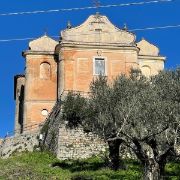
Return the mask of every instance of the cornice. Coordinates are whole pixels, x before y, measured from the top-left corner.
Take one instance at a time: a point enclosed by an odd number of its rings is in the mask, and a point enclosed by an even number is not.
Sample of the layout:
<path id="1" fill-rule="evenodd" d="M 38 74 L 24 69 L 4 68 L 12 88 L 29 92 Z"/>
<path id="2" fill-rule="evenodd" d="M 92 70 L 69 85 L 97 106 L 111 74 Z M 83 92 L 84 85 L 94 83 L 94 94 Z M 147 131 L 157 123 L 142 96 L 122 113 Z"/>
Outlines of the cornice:
<path id="1" fill-rule="evenodd" d="M 157 56 L 143 55 L 138 55 L 138 59 L 142 59 L 151 60 L 156 60 L 165 61 L 166 59 L 166 57 L 162 56 Z"/>
<path id="2" fill-rule="evenodd" d="M 114 44 L 113 42 L 113 44 L 109 43 L 90 43 L 86 42 L 88 43 L 75 42 L 71 42 L 65 41 L 67 42 L 62 41 L 58 46 L 60 47 L 56 49 L 66 48 L 70 48 L 83 49 L 104 49 L 121 50 L 133 50 L 139 52 L 139 48 L 137 48 L 136 44 L 122 44 L 118 43 Z"/>
<path id="3" fill-rule="evenodd" d="M 28 55 L 47 55 L 54 56 L 58 55 L 54 52 L 56 51 L 37 51 L 27 50 L 22 52 L 22 56 L 25 57 Z"/>

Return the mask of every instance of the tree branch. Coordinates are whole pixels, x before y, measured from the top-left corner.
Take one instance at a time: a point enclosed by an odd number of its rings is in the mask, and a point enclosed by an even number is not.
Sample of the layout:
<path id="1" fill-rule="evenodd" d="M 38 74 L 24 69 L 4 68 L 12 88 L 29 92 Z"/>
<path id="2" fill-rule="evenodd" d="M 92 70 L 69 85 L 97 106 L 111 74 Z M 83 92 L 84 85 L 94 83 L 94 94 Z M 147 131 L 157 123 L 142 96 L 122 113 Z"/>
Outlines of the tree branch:
<path id="1" fill-rule="evenodd" d="M 137 148 L 133 148 L 133 150 L 136 155 L 141 161 L 144 165 L 146 162 L 147 157 L 145 153 L 143 152 L 142 147 L 140 143 L 137 139 L 134 139 L 133 142 L 136 147 Z"/>
<path id="2" fill-rule="evenodd" d="M 156 136 L 156 135 L 160 134 L 169 128 L 167 125 L 165 128 L 164 128 L 160 131 L 156 133 L 150 135 L 140 140 L 142 141 L 146 141 L 152 137 Z"/>
<path id="3" fill-rule="evenodd" d="M 155 138 L 153 138 L 149 140 L 147 138 L 146 142 L 151 148 L 153 152 L 155 158 L 157 158 L 157 157 L 159 153 L 157 147 L 157 142 Z"/>

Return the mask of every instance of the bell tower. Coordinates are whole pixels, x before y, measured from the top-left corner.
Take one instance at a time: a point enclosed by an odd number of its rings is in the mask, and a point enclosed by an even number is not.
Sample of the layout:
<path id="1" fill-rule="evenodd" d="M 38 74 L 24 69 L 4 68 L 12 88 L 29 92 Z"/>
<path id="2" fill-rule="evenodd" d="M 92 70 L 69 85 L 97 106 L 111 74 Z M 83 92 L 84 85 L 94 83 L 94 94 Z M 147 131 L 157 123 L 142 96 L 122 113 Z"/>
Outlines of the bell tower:
<path id="1" fill-rule="evenodd" d="M 29 45 L 29 50 L 22 53 L 25 58 L 26 63 L 25 78 L 24 100 L 23 117 L 23 131 L 26 131 L 25 127 L 32 127 L 33 130 L 33 124 L 38 124 L 44 121 L 54 105 L 56 101 L 57 97 L 57 65 L 56 61 L 55 48 L 58 43 L 46 35 L 30 42 Z"/>

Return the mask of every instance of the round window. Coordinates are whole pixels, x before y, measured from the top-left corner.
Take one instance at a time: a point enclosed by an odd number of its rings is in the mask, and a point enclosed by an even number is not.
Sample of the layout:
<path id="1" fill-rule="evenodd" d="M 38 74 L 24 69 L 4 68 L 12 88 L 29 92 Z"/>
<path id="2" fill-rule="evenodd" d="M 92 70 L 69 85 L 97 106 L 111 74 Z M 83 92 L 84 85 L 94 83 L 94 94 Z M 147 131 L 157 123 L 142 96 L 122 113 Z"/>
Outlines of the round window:
<path id="1" fill-rule="evenodd" d="M 41 113 L 43 116 L 47 116 L 48 114 L 48 110 L 47 109 L 43 109 L 41 112 Z"/>

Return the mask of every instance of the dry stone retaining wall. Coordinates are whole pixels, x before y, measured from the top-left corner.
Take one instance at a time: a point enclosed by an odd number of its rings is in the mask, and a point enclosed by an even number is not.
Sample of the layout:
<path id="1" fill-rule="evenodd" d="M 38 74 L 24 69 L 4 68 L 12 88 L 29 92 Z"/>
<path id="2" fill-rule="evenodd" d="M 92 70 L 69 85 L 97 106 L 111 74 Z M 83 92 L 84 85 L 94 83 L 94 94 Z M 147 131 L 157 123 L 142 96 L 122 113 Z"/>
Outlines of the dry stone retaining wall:
<path id="1" fill-rule="evenodd" d="M 39 137 L 39 131 L 37 132 L 38 131 L 34 132 L 32 131 L 28 133 L 27 133 L 12 137 L 8 137 L 4 139 L 0 145 L 0 157 L 3 158 L 7 158 L 11 156 L 13 154 L 17 152 L 28 151 L 33 151 L 35 147 L 37 147 L 39 144 L 38 135 Z"/>
<path id="2" fill-rule="evenodd" d="M 92 133 L 85 133 L 82 128 L 70 129 L 66 127 L 66 126 L 62 124 L 59 128 L 58 150 L 56 153 L 58 159 L 77 159 L 86 158 L 90 157 L 94 155 L 100 154 L 101 152 L 105 152 L 106 148 L 106 145 L 104 141 L 102 140 L 96 135 Z"/>
<path id="3" fill-rule="evenodd" d="M 61 119 L 61 102 L 57 102 L 52 112 L 45 123 L 43 127 L 41 132 L 43 135 L 44 140 L 43 141 L 43 146 L 52 152 L 57 156 L 57 158 L 62 160 L 67 159 L 78 159 L 91 157 L 92 155 L 96 155 L 101 153 L 101 152 L 106 150 L 106 146 L 105 142 L 96 135 L 92 133 L 85 133 L 82 128 L 71 129 L 67 127 Z"/>

